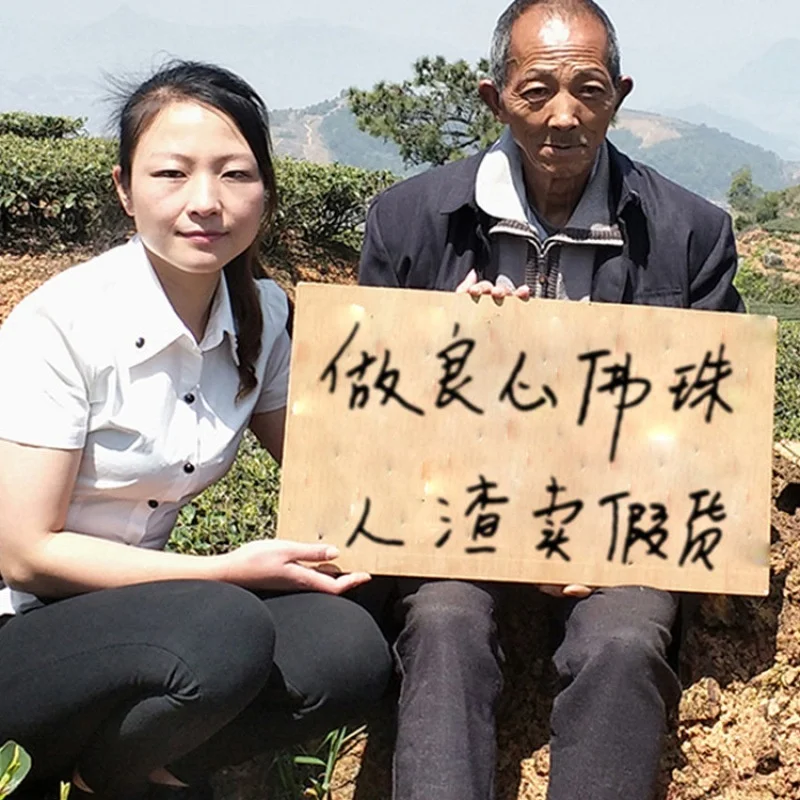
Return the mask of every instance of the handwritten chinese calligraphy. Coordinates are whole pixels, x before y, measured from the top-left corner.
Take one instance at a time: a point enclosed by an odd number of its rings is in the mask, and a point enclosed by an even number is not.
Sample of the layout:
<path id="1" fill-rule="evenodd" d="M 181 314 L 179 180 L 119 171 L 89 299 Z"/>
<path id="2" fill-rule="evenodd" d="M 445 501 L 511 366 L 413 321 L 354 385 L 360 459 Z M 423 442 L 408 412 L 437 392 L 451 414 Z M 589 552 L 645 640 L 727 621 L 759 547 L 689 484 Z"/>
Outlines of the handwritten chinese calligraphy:
<path id="1" fill-rule="evenodd" d="M 577 361 L 587 364 L 581 400 L 577 416 L 577 426 L 582 427 L 589 419 L 593 395 L 607 394 L 616 399 L 614 423 L 611 436 L 608 460 L 614 463 L 619 447 L 623 420 L 626 413 L 644 404 L 653 390 L 652 380 L 633 373 L 632 353 L 625 353 L 621 360 L 611 363 L 606 362 L 614 356 L 607 348 L 578 353 Z M 711 423 L 715 406 L 720 406 L 730 415 L 735 410 L 720 394 L 720 383 L 732 375 L 731 362 L 724 357 L 725 348 L 723 343 L 715 360 L 710 351 L 706 352 L 701 363 L 680 366 L 673 370 L 679 381 L 666 388 L 674 396 L 673 409 L 678 412 L 685 407 L 693 408 L 706 402 L 705 422 Z M 455 402 L 473 414 L 483 415 L 486 411 L 464 393 L 474 378 L 468 371 L 468 362 L 478 344 L 475 339 L 460 335 L 460 325 L 456 324 L 453 331 L 453 341 L 436 354 L 442 373 L 437 381 L 436 409 L 444 409 Z M 392 350 L 386 349 L 375 379 L 371 386 L 365 383 L 367 372 L 378 363 L 378 356 L 362 349 L 359 361 L 344 373 L 344 377 L 351 380 L 349 404 L 351 410 L 366 408 L 373 390 L 381 394 L 381 406 L 393 400 L 406 410 L 420 416 L 426 415 L 424 410 L 401 395 L 398 390 L 401 374 L 399 367 L 390 367 Z M 559 404 L 557 393 L 544 382 L 534 400 L 523 400 L 519 393 L 531 393 L 533 386 L 521 378 L 529 355 L 522 351 L 497 397 L 500 403 L 508 402 L 515 410 L 526 413 L 548 406 L 554 410 Z M 360 326 L 357 322 L 319 377 L 320 382 L 327 382 L 329 394 L 337 391 L 338 365 L 353 343 Z M 606 378 L 598 379 L 598 371 Z"/>
<path id="2" fill-rule="evenodd" d="M 666 561 L 669 557 L 663 548 L 671 535 L 668 529 L 669 511 L 664 503 L 623 502 L 631 497 L 631 492 L 622 491 L 597 499 L 597 508 L 610 507 L 610 542 L 605 559 L 614 563 L 621 546 L 621 564 L 628 565 L 650 556 Z M 699 563 L 709 571 L 716 569 L 711 557 L 723 538 L 723 529 L 717 524 L 696 531 L 700 519 L 707 518 L 714 523 L 721 523 L 728 517 L 719 491 L 710 498 L 710 490 L 699 490 L 688 495 L 694 505 L 684 526 L 687 535 L 677 562 L 681 568 Z M 554 475 L 545 489 L 550 498 L 548 504 L 531 512 L 534 518 L 544 520 L 536 550 L 544 553 L 547 560 L 555 556 L 567 562 L 572 560 L 567 547 L 571 542 L 566 530 L 586 508 L 583 499 L 559 500 L 567 491 Z M 494 539 L 500 528 L 501 518 L 500 512 L 487 508 L 509 504 L 510 498 L 497 492 L 498 484 L 479 474 L 478 482 L 466 489 L 467 495 L 474 495 L 464 514 L 466 518 L 474 518 L 468 538 L 473 543 L 465 548 L 466 554 L 497 553 L 497 544 Z M 402 546 L 404 541 L 376 536 L 365 528 L 371 500 L 367 499 L 363 515 L 346 543 L 351 548 L 361 536 L 374 544 L 385 546 Z M 453 532 L 453 518 L 443 515 L 440 520 L 448 525 L 448 529 L 435 541 L 435 548 L 442 548 L 448 543 Z M 451 505 L 449 500 L 440 497 L 437 503 L 449 509 Z M 483 539 L 493 540 L 490 544 L 482 544 Z M 621 537 L 621 518 L 625 520 Z"/>
<path id="3" fill-rule="evenodd" d="M 499 304 L 441 292 L 302 285 L 298 288 L 278 534 L 287 538 L 330 542 L 341 550 L 341 568 L 390 575 L 606 586 L 624 583 L 678 591 L 759 594 L 768 588 L 769 487 L 775 323 L 766 319 L 640 306 L 531 300 Z"/>

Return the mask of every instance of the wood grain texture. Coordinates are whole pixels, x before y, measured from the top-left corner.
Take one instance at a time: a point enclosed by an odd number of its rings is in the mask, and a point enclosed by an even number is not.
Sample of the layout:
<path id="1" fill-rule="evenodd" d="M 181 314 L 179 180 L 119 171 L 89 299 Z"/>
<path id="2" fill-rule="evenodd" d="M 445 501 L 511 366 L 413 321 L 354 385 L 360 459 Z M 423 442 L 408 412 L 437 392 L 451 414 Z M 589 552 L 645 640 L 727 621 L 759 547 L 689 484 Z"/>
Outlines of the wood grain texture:
<path id="1" fill-rule="evenodd" d="M 768 588 L 769 518 L 776 324 L 773 318 L 637 306 L 540 301 L 496 303 L 447 293 L 303 284 L 298 287 L 278 536 L 288 539 L 329 542 L 341 548 L 341 568 L 389 574 L 592 585 L 637 584 L 675 590 L 762 595 Z M 674 391 L 683 366 L 689 386 L 695 381 L 704 360 L 719 361 L 720 352 L 731 373 L 719 382 L 719 403 L 707 422 L 708 401 L 697 387 L 677 411 Z M 681 566 L 694 507 L 707 508 L 719 492 L 715 520 L 704 514 L 691 525 L 694 535 L 718 527 L 723 535 L 705 562 L 692 547 Z M 457 399 L 439 408 L 445 349 L 452 358 L 465 352 L 464 339 L 475 342 L 461 372 L 449 385 L 483 413 L 475 413 Z M 616 448 L 611 458 L 623 387 L 607 386 L 630 356 L 629 403 L 650 389 L 641 403 L 622 412 Z M 624 558 L 628 528 L 648 530 L 659 521 L 659 507 L 664 505 L 666 537 L 654 553 L 647 539 L 632 540 Z M 574 506 L 536 517 L 534 513 L 550 506 L 552 480 L 562 488 L 556 503 L 582 502 L 579 513 L 566 525 Z M 536 409 L 521 411 L 502 392 L 524 352 L 525 358 L 514 385 L 519 405 L 544 400 Z M 407 409 L 376 387 L 384 364 L 384 386 L 398 369 L 396 391 L 422 414 Z M 403 542 L 403 546 L 377 544 L 361 534 L 347 547 L 369 501 L 365 529 L 378 538 Z M 567 539 L 548 557 L 543 529 L 560 530 Z M 482 476 L 493 485 L 487 497 L 508 502 L 475 505 Z M 475 536 L 480 514 L 485 527 L 498 527 L 493 536 Z M 351 335 L 352 339 L 331 371 L 328 366 Z M 358 374 L 363 354 L 375 358 Z M 614 509 L 617 517 L 616 547 L 612 548 Z M 468 553 L 475 548 L 494 548 L 494 552 Z M 608 356 L 585 357 L 596 351 L 609 351 Z M 709 366 L 701 378 L 715 375 Z"/>

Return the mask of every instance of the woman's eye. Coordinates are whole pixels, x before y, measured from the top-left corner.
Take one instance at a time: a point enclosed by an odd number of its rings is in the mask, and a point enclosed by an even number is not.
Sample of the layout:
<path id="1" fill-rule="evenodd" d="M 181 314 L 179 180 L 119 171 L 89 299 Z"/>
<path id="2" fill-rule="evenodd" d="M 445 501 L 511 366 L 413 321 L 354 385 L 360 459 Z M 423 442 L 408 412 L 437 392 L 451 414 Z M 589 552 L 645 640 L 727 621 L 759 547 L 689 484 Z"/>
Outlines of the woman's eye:
<path id="1" fill-rule="evenodd" d="M 253 176 L 249 171 L 243 170 L 230 170 L 224 173 L 224 177 L 234 180 L 240 181 L 251 180 Z"/>
<path id="2" fill-rule="evenodd" d="M 167 169 L 163 170 L 159 170 L 153 173 L 153 177 L 172 179 L 179 179 L 183 177 L 183 173 L 178 170 L 172 170 Z"/>

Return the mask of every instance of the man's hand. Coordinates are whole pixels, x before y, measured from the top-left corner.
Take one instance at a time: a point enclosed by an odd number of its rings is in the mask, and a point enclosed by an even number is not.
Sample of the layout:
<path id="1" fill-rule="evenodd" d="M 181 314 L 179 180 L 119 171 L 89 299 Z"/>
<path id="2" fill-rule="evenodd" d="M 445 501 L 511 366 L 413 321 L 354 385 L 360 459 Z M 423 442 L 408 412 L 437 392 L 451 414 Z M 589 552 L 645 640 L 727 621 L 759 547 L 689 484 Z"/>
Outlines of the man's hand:
<path id="1" fill-rule="evenodd" d="M 588 596 L 595 590 L 582 585 L 572 584 L 570 585 L 538 585 L 539 590 L 546 594 L 555 597 L 583 598 Z"/>
<path id="2" fill-rule="evenodd" d="M 456 287 L 456 293 L 466 293 L 476 299 L 486 295 L 490 296 L 498 303 L 502 303 L 505 298 L 513 296 L 523 300 L 530 299 L 530 288 L 526 285 L 515 288 L 512 282 L 504 276 L 500 275 L 496 284 L 486 280 L 478 281 L 476 270 L 472 269 L 462 282 Z"/>

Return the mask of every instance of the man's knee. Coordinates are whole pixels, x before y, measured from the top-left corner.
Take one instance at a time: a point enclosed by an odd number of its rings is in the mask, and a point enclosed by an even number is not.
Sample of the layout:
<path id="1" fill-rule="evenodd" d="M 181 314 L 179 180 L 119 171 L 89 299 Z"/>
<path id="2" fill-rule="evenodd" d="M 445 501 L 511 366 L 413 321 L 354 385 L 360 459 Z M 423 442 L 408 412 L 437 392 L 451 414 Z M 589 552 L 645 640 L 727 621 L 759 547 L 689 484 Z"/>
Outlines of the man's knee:
<path id="1" fill-rule="evenodd" d="M 679 694 L 679 685 L 677 677 L 668 662 L 664 640 L 652 625 L 621 625 L 612 629 L 599 632 L 579 640 L 565 641 L 555 656 L 556 667 L 564 680 L 574 680 L 583 672 L 590 673 L 592 680 L 600 683 L 607 688 L 618 687 L 622 689 L 644 684 L 655 686 L 667 704 L 674 702 Z"/>
<path id="2" fill-rule="evenodd" d="M 662 663 L 666 663 L 666 654 L 657 636 L 649 635 L 640 627 L 624 626 L 590 638 L 578 649 L 578 663 L 604 665 L 621 674 L 645 672 Z"/>
<path id="3" fill-rule="evenodd" d="M 405 616 L 405 625 L 402 638 L 432 646 L 462 649 L 485 646 L 493 643 L 495 638 L 494 599 L 484 588 L 474 584 L 457 581 L 430 581 L 422 584 L 416 592 L 404 598 Z"/>

